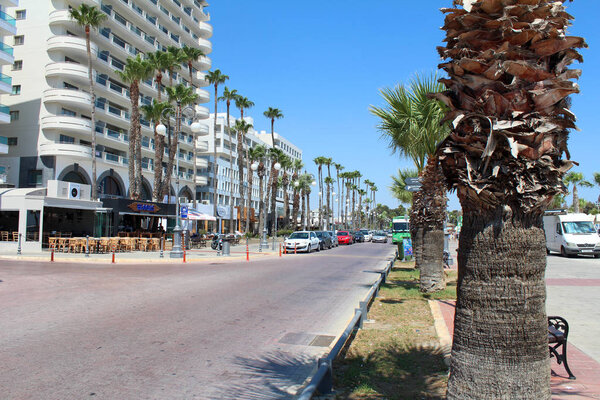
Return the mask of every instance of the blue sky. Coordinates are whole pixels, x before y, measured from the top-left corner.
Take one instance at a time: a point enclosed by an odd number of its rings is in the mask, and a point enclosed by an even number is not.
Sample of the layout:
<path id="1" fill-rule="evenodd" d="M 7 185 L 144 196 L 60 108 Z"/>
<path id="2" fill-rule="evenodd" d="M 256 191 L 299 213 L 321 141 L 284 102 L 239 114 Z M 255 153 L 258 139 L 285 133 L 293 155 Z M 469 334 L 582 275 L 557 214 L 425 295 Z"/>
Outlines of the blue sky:
<path id="1" fill-rule="evenodd" d="M 255 102 L 256 106 L 249 113 L 255 120 L 255 128 L 268 131 L 271 125 L 261 114 L 270 106 L 283 110 L 285 118 L 276 122 L 276 130 L 303 149 L 305 163 L 309 172 L 317 172 L 312 159 L 321 155 L 331 157 L 348 170 L 360 170 L 364 177 L 374 181 L 378 187 L 377 202 L 394 207 L 399 203 L 389 194 L 390 176 L 400 168 L 410 167 L 411 163 L 391 153 L 376 128 L 378 121 L 368 111 L 369 105 L 382 105 L 378 89 L 408 82 L 416 74 L 432 74 L 440 62 L 435 46 L 442 45 L 444 33 L 439 29 L 443 23 L 443 15 L 438 8 L 451 6 L 452 0 L 401 1 L 397 0 L 358 1 L 352 0 L 328 0 L 310 4 L 277 0 L 214 0 L 208 9 L 214 29 L 212 65 L 231 77 L 226 85 Z M 573 110 L 577 116 L 580 132 L 572 132 L 569 143 L 572 158 L 582 164 L 574 170 L 582 172 L 591 181 L 593 172 L 600 172 L 600 141 L 597 137 L 597 116 L 600 112 L 600 31 L 596 17 L 600 14 L 600 0 L 578 0 L 568 4 L 568 11 L 576 18 L 569 34 L 585 37 L 590 47 L 582 51 L 584 61 L 582 65 L 581 94 L 573 96 Z M 600 188 L 580 189 L 580 197 L 596 201 Z M 451 196 L 449 209 L 459 209 L 460 205 L 455 196 Z M 224 111 L 224 105 L 220 105 L 219 111 Z"/>

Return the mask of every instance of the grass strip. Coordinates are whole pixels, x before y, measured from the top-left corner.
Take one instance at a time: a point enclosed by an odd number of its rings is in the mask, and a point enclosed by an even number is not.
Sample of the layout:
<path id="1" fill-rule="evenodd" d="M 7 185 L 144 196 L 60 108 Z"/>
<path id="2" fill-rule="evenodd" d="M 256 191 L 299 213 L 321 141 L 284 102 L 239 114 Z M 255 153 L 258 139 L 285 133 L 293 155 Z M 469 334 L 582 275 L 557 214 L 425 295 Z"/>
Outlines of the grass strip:
<path id="1" fill-rule="evenodd" d="M 427 301 L 433 299 L 456 299 L 456 271 L 447 272 L 447 289 L 433 294 L 424 294 L 419 292 L 419 271 L 414 268 L 414 263 L 405 263 L 397 262 L 372 305 L 368 315 L 369 320 L 356 335 L 346 352 L 340 356 L 334 365 L 334 375 L 335 399 L 444 399 L 448 372 L 434 327 L 434 321 Z"/>

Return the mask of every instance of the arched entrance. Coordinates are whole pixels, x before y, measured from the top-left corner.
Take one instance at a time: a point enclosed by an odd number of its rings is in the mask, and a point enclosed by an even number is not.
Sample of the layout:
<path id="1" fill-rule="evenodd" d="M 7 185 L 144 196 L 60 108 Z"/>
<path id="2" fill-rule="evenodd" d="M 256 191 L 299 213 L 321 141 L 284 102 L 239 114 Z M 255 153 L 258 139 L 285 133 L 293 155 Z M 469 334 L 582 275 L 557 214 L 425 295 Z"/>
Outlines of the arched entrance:
<path id="1" fill-rule="evenodd" d="M 123 197 L 123 191 L 121 185 L 115 177 L 106 175 L 100 182 L 99 187 L 99 194 L 102 195 L 108 196 Z"/>

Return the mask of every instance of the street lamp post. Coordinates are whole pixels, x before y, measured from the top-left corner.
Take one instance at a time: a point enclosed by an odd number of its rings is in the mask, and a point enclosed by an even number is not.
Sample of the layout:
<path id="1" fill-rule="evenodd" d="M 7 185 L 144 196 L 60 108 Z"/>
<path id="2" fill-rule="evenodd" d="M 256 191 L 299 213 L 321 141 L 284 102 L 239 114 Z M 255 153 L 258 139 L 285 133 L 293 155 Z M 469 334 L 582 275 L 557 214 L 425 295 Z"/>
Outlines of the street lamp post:
<path id="1" fill-rule="evenodd" d="M 296 230 L 297 222 L 297 218 L 294 214 L 293 218 L 294 218 L 293 226 L 293 230 Z M 299 181 L 297 180 L 293 182 L 293 187 L 294 185 L 296 192 L 298 189 L 299 185 Z M 294 200 L 295 202 L 295 198 L 294 196 Z"/>
<path id="2" fill-rule="evenodd" d="M 336 192 L 332 192 L 331 205 L 332 205 L 331 212 L 331 224 L 330 228 L 331 231 L 335 231 L 335 214 L 334 209 L 336 194 Z"/>
<path id="3" fill-rule="evenodd" d="M 277 201 L 277 194 L 275 191 L 273 194 L 275 200 L 273 209 L 274 227 L 273 238 L 273 242 L 272 249 L 275 250 L 275 244 L 277 233 L 277 205 L 276 207 Z M 274 170 L 279 171 L 281 168 L 281 164 L 277 161 L 274 166 Z"/>
<path id="4" fill-rule="evenodd" d="M 180 189 L 179 170 L 179 136 L 180 132 L 175 132 L 176 152 L 176 225 L 173 231 L 173 246 L 169 256 L 172 258 L 183 258 L 183 252 L 181 244 L 181 235 L 182 229 L 180 225 L 180 214 L 179 193 Z M 196 119 L 196 112 L 193 106 L 187 106 L 182 109 L 180 102 L 177 102 L 176 127 L 181 127 L 181 115 L 186 111 L 191 111 L 192 115 L 192 119 Z M 199 122 L 196 121 L 191 124 L 191 129 L 194 135 L 194 136 L 203 128 Z M 161 122 L 156 128 L 157 133 L 162 136 L 166 136 L 167 128 Z M 162 116 L 164 118 L 168 118 L 170 111 L 169 109 L 164 109 Z M 196 168 L 196 160 L 194 160 L 194 168 Z"/>

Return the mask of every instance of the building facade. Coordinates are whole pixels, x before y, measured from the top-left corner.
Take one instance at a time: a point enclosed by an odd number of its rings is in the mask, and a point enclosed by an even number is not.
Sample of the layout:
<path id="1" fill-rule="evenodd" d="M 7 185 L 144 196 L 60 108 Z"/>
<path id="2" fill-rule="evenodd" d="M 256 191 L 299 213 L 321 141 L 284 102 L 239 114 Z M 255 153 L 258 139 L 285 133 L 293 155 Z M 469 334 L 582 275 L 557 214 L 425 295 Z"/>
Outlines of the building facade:
<path id="1" fill-rule="evenodd" d="M 23 19 L 25 16 L 24 10 L 18 8 L 18 0 L 0 0 L 0 66 L 11 66 L 11 70 L 17 69 L 19 64 L 15 65 L 13 53 L 13 48 L 11 45 L 15 40 L 16 30 L 16 18 Z M 4 73 L 0 73 L 0 94 L 4 94 L 8 95 L 12 93 L 20 90 L 20 86 L 12 84 L 12 77 Z M 0 125 L 10 123 L 11 116 L 9 107 L 0 102 Z M 8 137 L 0 135 L 0 155 L 8 153 Z M 0 185 L 5 185 L 7 181 L 7 168 L 0 163 Z"/>
<path id="2" fill-rule="evenodd" d="M 210 18 L 204 9 L 207 3 L 196 0 L 20 0 L 17 10 L 21 10 L 23 18 L 16 21 L 16 27 L 22 34 L 14 37 L 13 59 L 0 52 L 0 63 L 4 63 L 2 72 L 12 69 L 12 95 L 0 97 L 2 104 L 9 107 L 11 124 L 0 128 L 0 136 L 6 137 L 8 154 L 0 155 L 0 167 L 4 167 L 7 182 L 21 188 L 44 187 L 49 179 L 91 185 L 92 156 L 96 157 L 98 197 L 128 197 L 128 138 L 130 119 L 129 85 L 122 81 L 116 71 L 123 70 L 127 57 L 185 45 L 201 49 L 206 55 L 211 52 L 212 27 L 207 23 Z M 95 151 L 91 149 L 91 99 L 89 87 L 85 32 L 69 17 L 69 8 L 78 6 L 83 2 L 96 7 L 108 16 L 98 31 L 92 31 L 92 56 L 94 88 L 96 97 L 96 122 L 94 127 L 97 143 Z M 195 141 L 201 148 L 207 146 L 208 127 L 203 123 L 203 128 L 196 140 L 190 128 L 192 120 L 186 117 L 179 135 L 179 170 L 174 169 L 171 192 L 174 196 L 175 176 L 179 175 L 180 189 L 177 195 L 192 198 L 194 189 L 193 174 L 196 165 L 193 155 Z M 151 122 L 141 119 L 143 180 L 142 200 L 151 200 L 154 180 L 154 137 Z M 201 104 L 209 101 L 204 72 L 212 66 L 209 57 L 201 57 L 193 66 L 193 77 L 190 83 L 186 65 L 170 77 L 165 73 L 163 84 L 181 84 L 195 87 Z M 158 96 L 157 84 L 151 78 L 140 83 L 140 104 L 148 104 Z M 209 118 L 208 108 L 196 105 L 196 118 L 202 120 Z M 207 184 L 206 176 L 198 176 L 197 184 Z"/>

